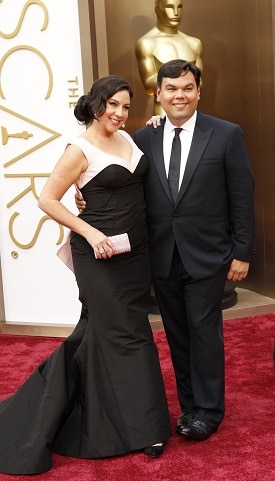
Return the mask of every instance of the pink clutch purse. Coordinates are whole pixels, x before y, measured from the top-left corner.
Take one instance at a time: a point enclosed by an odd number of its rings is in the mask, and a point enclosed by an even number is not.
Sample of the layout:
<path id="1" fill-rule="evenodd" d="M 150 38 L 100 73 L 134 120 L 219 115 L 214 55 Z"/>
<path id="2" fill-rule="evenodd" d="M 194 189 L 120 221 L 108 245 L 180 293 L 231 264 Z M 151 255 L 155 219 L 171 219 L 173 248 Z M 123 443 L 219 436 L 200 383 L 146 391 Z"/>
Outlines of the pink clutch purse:
<path id="1" fill-rule="evenodd" d="M 113 251 L 113 255 L 116 255 L 126 253 L 131 251 L 131 247 L 128 235 L 127 233 L 117 235 L 113 236 L 108 236 L 108 237 L 112 242 L 114 245 Z M 97 257 L 96 255 L 95 253 L 95 257 Z"/>
<path id="2" fill-rule="evenodd" d="M 122 233 L 124 234 L 121 234 L 113 236 L 109 236 L 109 238 L 113 243 L 115 247 L 114 246 L 113 253 L 115 255 L 129 252 L 131 251 L 131 247 L 128 235 L 127 233 Z"/>

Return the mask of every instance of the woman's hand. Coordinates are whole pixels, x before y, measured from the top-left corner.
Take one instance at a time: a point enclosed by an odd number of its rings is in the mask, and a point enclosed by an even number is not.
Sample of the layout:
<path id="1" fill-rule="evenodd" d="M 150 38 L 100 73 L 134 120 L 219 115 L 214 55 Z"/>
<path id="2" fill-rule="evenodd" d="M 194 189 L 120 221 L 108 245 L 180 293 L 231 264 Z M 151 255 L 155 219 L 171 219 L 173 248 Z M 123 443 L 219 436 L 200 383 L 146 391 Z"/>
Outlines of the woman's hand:
<path id="1" fill-rule="evenodd" d="M 156 115 L 151 117 L 146 123 L 147 127 L 149 125 L 153 125 L 154 129 L 155 128 L 161 125 L 161 120 L 165 118 L 165 114 L 160 114 L 162 115 Z"/>
<path id="2" fill-rule="evenodd" d="M 90 225 L 85 236 L 87 241 L 92 247 L 94 251 L 95 257 L 98 259 L 104 259 L 111 258 L 113 255 L 114 244 L 111 241 L 107 236 L 97 229 L 91 226 Z"/>

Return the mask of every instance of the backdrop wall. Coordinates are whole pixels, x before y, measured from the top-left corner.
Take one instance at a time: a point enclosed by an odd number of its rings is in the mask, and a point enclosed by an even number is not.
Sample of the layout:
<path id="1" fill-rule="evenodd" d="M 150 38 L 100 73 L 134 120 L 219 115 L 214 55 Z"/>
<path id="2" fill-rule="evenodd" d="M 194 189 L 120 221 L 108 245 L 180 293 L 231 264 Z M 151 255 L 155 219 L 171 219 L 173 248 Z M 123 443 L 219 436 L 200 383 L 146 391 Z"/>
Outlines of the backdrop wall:
<path id="1" fill-rule="evenodd" d="M 71 136 L 78 133 L 72 110 L 73 103 L 83 90 L 87 91 L 94 79 L 102 75 L 115 74 L 123 76 L 130 82 L 135 94 L 126 128 L 131 133 L 143 126 L 152 113 L 152 99 L 146 95 L 139 76 L 135 54 L 136 41 L 156 24 L 155 0 L 62 0 L 58 2 L 15 0 L 0 2 L 0 72 L 1 76 L 0 107 L 1 134 L 0 141 L 0 175 L 1 189 L 0 216 L 1 232 L 0 241 L 3 287 L 0 282 L 0 317 L 8 322 L 67 324 L 75 323 L 79 314 L 76 285 L 72 276 L 55 257 L 56 242 L 62 238 L 62 232 L 56 224 L 48 220 L 43 222 L 36 238 L 34 235 L 43 215 L 36 206 L 35 190 L 38 195 L 44 181 Z M 242 286 L 275 298 L 275 215 L 274 110 L 275 22 L 275 0 L 207 0 L 183 0 L 183 13 L 179 30 L 201 39 L 204 47 L 203 89 L 199 108 L 206 113 L 230 120 L 241 125 L 256 178 L 255 194 L 257 231 L 256 254 L 248 279 Z M 29 186 L 34 175 L 35 187 L 22 194 Z M 33 136 L 26 138 L 17 135 L 25 131 Z M 74 208 L 71 192 L 66 201 Z"/>
<path id="2" fill-rule="evenodd" d="M 1 193 L 0 210 L 1 234 L 0 238 L 2 281 L 1 297 L 3 301 L 1 321 L 4 315 L 6 323 L 63 324 L 71 325 L 77 322 L 80 312 L 80 307 L 74 275 L 59 261 L 55 254 L 64 234 L 64 229 L 46 216 L 37 206 L 37 199 L 46 180 L 69 140 L 82 130 L 73 115 L 73 108 L 83 88 L 78 6 L 77 0 L 41 1 L 31 1 L 13 0 L 0 2 L 0 157 L 1 161 L 0 174 Z M 75 210 L 73 192 L 69 191 L 65 197 L 65 203 Z M 70 14 L 65 16 L 68 9 Z"/>

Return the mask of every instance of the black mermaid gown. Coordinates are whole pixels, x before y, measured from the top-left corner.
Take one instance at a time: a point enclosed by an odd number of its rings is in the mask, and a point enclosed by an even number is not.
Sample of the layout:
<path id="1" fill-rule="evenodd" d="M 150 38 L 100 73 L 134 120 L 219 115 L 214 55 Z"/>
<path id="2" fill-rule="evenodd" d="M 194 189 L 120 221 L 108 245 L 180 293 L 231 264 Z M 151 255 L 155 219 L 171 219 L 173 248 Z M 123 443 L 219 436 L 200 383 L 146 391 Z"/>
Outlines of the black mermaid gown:
<path id="1" fill-rule="evenodd" d="M 88 159 L 89 167 L 77 183 L 88 205 L 81 217 L 109 236 L 127 232 L 131 243 L 131 252 L 114 256 L 109 260 L 96 259 L 93 251 L 85 239 L 71 232 L 71 244 L 75 274 L 79 289 L 79 297 L 83 306 L 81 318 L 73 332 L 49 358 L 38 367 L 17 393 L 0 403 L 0 472 L 19 474 L 34 474 L 49 470 L 52 466 L 52 452 L 79 458 L 99 458 L 125 454 L 165 440 L 170 436 L 170 422 L 158 355 L 148 320 L 148 312 L 151 286 L 145 209 L 143 189 L 143 179 L 148 167 L 146 159 L 126 133 L 121 132 L 132 144 L 133 151 L 131 161 L 109 155 L 98 150 L 80 136 L 74 143 L 80 147 Z"/>

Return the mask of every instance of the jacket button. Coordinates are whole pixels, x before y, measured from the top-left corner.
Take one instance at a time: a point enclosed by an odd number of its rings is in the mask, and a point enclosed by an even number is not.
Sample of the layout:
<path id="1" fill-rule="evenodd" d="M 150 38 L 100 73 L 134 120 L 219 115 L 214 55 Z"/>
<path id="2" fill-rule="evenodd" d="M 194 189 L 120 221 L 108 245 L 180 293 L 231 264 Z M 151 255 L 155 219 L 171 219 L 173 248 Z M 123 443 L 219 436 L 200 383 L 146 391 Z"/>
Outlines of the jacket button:
<path id="1" fill-rule="evenodd" d="M 175 220 L 179 219 L 178 218 L 178 215 L 174 215 L 173 218 Z"/>

